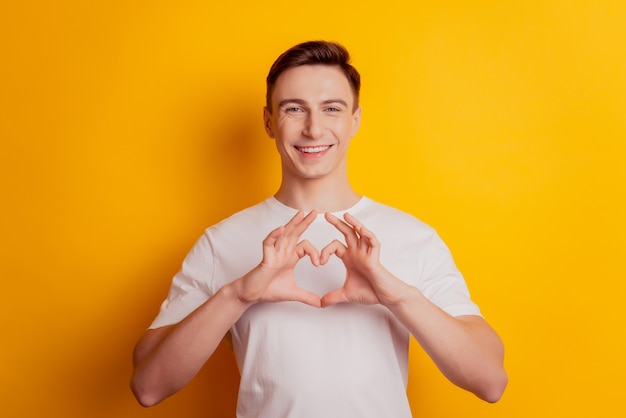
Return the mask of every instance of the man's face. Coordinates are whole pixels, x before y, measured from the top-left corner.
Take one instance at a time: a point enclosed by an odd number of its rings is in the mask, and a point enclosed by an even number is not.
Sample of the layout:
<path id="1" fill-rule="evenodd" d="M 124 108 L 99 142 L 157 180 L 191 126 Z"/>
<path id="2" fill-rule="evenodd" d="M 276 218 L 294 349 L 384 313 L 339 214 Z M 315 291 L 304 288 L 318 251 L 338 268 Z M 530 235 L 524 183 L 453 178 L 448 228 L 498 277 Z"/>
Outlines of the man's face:
<path id="1" fill-rule="evenodd" d="M 300 179 L 313 179 L 337 176 L 345 176 L 346 153 L 350 140 L 357 132 L 360 121 L 360 108 L 354 111 L 354 97 L 350 84 L 341 70 L 337 66 L 307 65 L 289 69 L 280 75 L 275 84 L 272 94 L 272 113 L 266 108 L 264 113 L 265 127 L 269 136 L 275 139 L 277 149 L 281 157 L 284 181 L 290 176 Z"/>

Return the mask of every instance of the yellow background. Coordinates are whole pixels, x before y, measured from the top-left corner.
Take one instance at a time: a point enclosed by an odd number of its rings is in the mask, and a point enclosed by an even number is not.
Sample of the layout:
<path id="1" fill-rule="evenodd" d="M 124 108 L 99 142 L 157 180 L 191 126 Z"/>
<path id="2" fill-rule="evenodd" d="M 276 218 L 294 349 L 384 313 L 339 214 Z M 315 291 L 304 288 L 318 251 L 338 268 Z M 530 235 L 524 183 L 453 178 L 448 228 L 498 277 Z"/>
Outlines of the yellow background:
<path id="1" fill-rule="evenodd" d="M 297 42 L 317 38 L 341 41 L 349 48 L 363 77 L 363 125 L 350 153 L 350 176 L 359 192 L 414 214 L 438 229 L 465 275 L 475 300 L 504 340 L 510 383 L 500 403 L 491 406 L 445 382 L 416 344 L 412 346 L 409 394 L 415 417 L 615 417 L 624 415 L 625 296 L 626 72 L 626 3 L 622 1 L 346 1 L 342 2 L 76 1 L 4 2 L 0 7 L 0 79 L 1 273 L 0 415 L 8 417 L 233 417 L 238 375 L 231 355 L 222 347 L 191 385 L 159 406 L 145 410 L 136 404 L 128 388 L 132 346 L 154 316 L 184 255 L 205 227 L 275 192 L 280 177 L 275 150 L 262 129 L 264 77 L 275 56 Z"/>

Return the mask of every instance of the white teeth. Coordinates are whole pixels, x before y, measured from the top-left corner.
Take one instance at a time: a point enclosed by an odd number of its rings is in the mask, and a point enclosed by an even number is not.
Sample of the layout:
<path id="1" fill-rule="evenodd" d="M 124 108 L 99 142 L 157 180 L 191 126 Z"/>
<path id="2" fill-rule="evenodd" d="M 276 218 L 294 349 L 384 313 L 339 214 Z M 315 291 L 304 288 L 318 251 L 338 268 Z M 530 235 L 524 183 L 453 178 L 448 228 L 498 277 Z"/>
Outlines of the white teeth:
<path id="1" fill-rule="evenodd" d="M 296 147 L 299 151 L 307 153 L 315 153 L 322 152 L 330 148 L 330 146 L 319 146 L 315 147 Z"/>

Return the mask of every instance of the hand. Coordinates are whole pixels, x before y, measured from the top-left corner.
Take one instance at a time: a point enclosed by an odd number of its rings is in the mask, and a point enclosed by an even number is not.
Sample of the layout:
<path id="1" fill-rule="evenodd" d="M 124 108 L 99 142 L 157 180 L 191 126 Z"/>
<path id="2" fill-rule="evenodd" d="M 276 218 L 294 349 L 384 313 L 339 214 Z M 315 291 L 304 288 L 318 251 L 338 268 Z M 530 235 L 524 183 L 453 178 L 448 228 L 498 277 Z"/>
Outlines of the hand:
<path id="1" fill-rule="evenodd" d="M 321 299 L 322 307 L 344 302 L 364 304 L 382 304 L 387 306 L 397 302 L 397 298 L 392 295 L 401 293 L 402 282 L 386 270 L 380 262 L 380 243 L 374 234 L 366 228 L 354 217 L 346 212 L 344 216 L 345 222 L 330 213 L 326 213 L 325 218 L 344 235 L 346 244 L 335 239 L 321 251 L 320 263 L 324 265 L 333 254 L 342 260 L 346 269 L 346 277 L 343 287 L 327 294 Z"/>
<path id="2" fill-rule="evenodd" d="M 237 284 L 239 299 L 246 303 L 290 301 L 297 301 L 320 308 L 321 303 L 320 299 L 316 294 L 298 288 L 294 278 L 294 267 L 300 259 L 308 255 L 313 265 L 318 266 L 320 262 L 318 250 L 307 240 L 299 241 L 300 237 L 312 222 L 316 219 L 317 214 L 314 210 L 305 216 L 300 210 L 287 224 L 272 231 L 263 242 L 263 258 L 260 264 L 249 273 L 241 278 Z"/>

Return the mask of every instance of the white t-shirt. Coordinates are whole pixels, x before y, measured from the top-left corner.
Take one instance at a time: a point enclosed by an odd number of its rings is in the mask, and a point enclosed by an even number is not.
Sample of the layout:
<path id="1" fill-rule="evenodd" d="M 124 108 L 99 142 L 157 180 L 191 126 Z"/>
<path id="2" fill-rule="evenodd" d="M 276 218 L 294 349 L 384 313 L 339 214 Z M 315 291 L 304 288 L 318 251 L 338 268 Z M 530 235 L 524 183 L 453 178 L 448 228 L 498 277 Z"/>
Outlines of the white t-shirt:
<path id="1" fill-rule="evenodd" d="M 408 360 L 409 332 L 386 308 L 379 305 L 340 304 L 326 308 L 316 308 L 297 302 L 259 303 L 248 309 L 231 330 L 234 350 L 241 375 L 237 412 L 239 418 L 351 418 L 411 417 L 406 391 Z M 207 229 L 188 254 L 179 273 L 174 277 L 169 294 L 151 328 L 155 328 L 179 322 L 226 284 L 241 277 L 257 265 L 262 259 L 262 242 L 271 230 L 288 222 L 297 212 L 272 197 L 240 212 Z M 480 315 L 479 309 L 470 299 L 467 287 L 447 248 L 433 229 L 410 215 L 364 197 L 348 211 L 376 235 L 381 244 L 381 262 L 392 274 L 421 290 L 427 298 L 451 315 Z M 295 277 L 298 285 L 321 296 L 342 286 L 345 276 L 345 268 L 340 259 L 333 256 L 325 266 L 314 267 L 306 256 L 295 267 Z M 319 214 L 302 236 L 320 250 L 334 239 L 344 241 L 343 236 Z"/>

